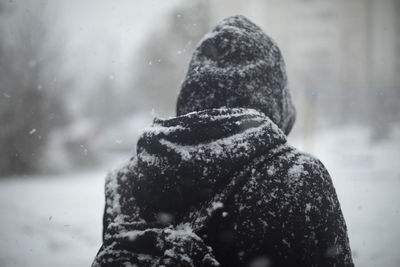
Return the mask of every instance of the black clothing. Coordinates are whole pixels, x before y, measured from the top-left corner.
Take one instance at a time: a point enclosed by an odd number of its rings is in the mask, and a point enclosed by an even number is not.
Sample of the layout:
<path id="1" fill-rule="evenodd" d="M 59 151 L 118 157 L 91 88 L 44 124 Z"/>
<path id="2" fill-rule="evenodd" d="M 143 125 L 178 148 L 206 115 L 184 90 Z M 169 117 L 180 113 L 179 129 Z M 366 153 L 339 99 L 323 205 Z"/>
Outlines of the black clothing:
<path id="1" fill-rule="evenodd" d="M 156 119 L 151 127 L 145 130 L 138 142 L 137 155 L 130 160 L 126 166 L 108 177 L 106 185 L 106 210 L 104 220 L 104 243 L 93 266 L 122 266 L 125 262 L 145 266 L 239 266 L 247 266 L 252 261 L 261 259 L 268 260 L 274 266 L 353 266 L 345 224 L 330 176 L 322 164 L 311 156 L 300 152 L 287 144 L 285 134 L 263 113 L 250 109 L 231 109 L 223 108 L 190 113 L 186 115 L 166 120 Z"/>
<path id="2" fill-rule="evenodd" d="M 233 16 L 222 21 L 199 45 L 195 51 L 179 96 L 177 106 L 178 117 L 163 120 L 155 119 L 153 124 L 143 132 L 137 143 L 137 152 L 125 166 L 108 176 L 105 189 L 106 199 L 104 222 L 103 244 L 92 266 L 138 266 L 142 267 L 159 266 L 221 266 L 225 267 L 248 266 L 302 266 L 306 267 L 353 266 L 345 222 L 340 207 L 330 176 L 321 162 L 309 155 L 301 152 L 288 144 L 286 138 L 295 120 L 295 112 L 288 90 L 283 58 L 276 44 L 258 27 L 242 16 Z"/>
<path id="3" fill-rule="evenodd" d="M 257 109 L 268 116 L 286 135 L 290 132 L 295 120 L 295 109 L 291 100 L 283 57 L 276 43 L 256 25 L 241 15 L 225 18 L 208 34 L 202 40 L 194 52 L 177 101 L 177 115 L 182 115 L 189 112 L 222 107 L 236 107 Z"/>

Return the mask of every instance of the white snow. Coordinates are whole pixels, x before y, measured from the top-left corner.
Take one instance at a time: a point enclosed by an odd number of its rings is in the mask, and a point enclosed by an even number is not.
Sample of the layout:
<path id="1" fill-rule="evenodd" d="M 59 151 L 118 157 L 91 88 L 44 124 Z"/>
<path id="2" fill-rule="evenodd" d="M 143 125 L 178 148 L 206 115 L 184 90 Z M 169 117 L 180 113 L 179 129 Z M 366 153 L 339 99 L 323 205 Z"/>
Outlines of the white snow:
<path id="1" fill-rule="evenodd" d="M 38 176 L 0 179 L 0 266 L 44 266 L 89 266 L 101 244 L 102 218 L 104 199 L 103 193 L 106 170 L 102 168 L 91 172 L 57 175 Z M 361 267 L 377 266 L 382 267 L 400 266 L 400 255 L 397 250 L 400 239 L 400 170 L 398 164 L 400 157 L 400 128 L 392 134 L 391 139 L 377 142 L 370 142 L 368 131 L 358 128 L 349 128 L 345 129 L 315 133 L 312 154 L 320 158 L 331 174 L 348 227 L 350 240 L 356 266 Z M 293 144 L 297 146 L 302 143 L 295 140 Z"/>
<path id="2" fill-rule="evenodd" d="M 207 151 L 211 151 L 211 155 L 218 158 L 225 157 L 227 153 L 230 153 L 232 158 L 236 156 L 240 157 L 241 153 L 243 153 L 239 151 L 245 151 L 250 152 L 251 146 L 249 142 L 250 137 L 254 138 L 258 137 L 261 138 L 262 134 L 266 132 L 263 128 L 270 128 L 277 127 L 273 122 L 268 119 L 264 121 L 260 126 L 254 127 L 249 128 L 239 133 L 207 143 L 203 143 L 194 145 L 182 145 L 174 143 L 164 139 L 160 139 L 160 143 L 165 146 L 179 154 L 183 160 L 187 161 L 196 155 L 198 155 L 198 151 L 202 150 Z M 220 116 L 214 116 L 219 118 Z M 248 114 L 253 114 L 251 113 L 245 113 Z"/>
<path id="3" fill-rule="evenodd" d="M 79 173 L 67 175 L 36 177 L 25 177 L 1 180 L 0 189 L 0 266 L 30 266 L 34 267 L 57 266 L 90 266 L 92 261 L 98 250 L 101 240 L 101 226 L 104 201 L 103 194 L 105 171 L 98 171 L 89 173 Z"/>
<path id="4" fill-rule="evenodd" d="M 161 125 L 156 125 L 154 124 L 150 127 L 143 128 L 140 132 L 142 133 L 145 132 L 151 133 L 156 135 L 162 133 L 166 135 L 169 135 L 170 133 L 174 133 L 175 131 L 182 130 L 182 131 L 186 129 L 183 126 L 179 125 L 170 127 L 166 127 Z"/>
<path id="5" fill-rule="evenodd" d="M 169 234 L 166 237 L 167 240 L 174 240 L 189 239 L 200 240 L 200 236 L 199 238 L 193 231 L 189 224 L 185 223 L 186 224 L 181 224 L 177 226 L 173 229 L 168 229 L 170 228 L 165 229 L 165 233 Z"/>
<path id="6" fill-rule="evenodd" d="M 295 178 L 298 179 L 303 173 L 307 174 L 307 171 L 304 171 L 304 169 L 303 165 L 295 165 L 291 167 L 288 171 L 288 173 L 291 178 Z"/>

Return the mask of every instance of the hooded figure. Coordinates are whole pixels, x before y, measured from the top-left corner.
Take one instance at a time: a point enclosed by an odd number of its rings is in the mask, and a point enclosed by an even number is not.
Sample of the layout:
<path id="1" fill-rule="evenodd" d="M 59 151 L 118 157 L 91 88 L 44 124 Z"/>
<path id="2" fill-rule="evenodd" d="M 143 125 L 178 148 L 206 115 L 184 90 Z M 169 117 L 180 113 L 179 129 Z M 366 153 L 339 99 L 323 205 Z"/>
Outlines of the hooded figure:
<path id="1" fill-rule="evenodd" d="M 203 39 L 195 50 L 177 102 L 177 117 L 166 119 L 155 119 L 152 125 L 144 131 L 137 143 L 137 154 L 123 167 L 107 177 L 105 189 L 106 201 L 104 216 L 103 244 L 92 266 L 195 266 L 256 267 L 279 266 L 353 266 L 346 226 L 330 176 L 321 162 L 310 155 L 302 153 L 287 143 L 286 136 L 292 128 L 295 118 L 295 112 L 288 89 L 284 63 L 281 53 L 276 44 L 257 26 L 242 16 L 233 16 L 222 21 Z"/>

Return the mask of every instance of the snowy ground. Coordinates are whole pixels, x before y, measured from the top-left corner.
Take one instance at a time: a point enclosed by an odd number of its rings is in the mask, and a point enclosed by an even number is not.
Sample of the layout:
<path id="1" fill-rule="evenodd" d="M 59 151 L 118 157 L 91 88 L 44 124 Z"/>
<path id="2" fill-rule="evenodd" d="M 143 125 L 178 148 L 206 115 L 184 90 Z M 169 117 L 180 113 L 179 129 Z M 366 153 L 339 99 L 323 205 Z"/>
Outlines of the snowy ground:
<path id="1" fill-rule="evenodd" d="M 40 178 L 36 177 L 29 177 L 27 181 L 22 179 L 2 181 L 0 185 L 0 266 L 85 266 L 89 266 L 100 244 L 101 232 L 101 217 L 103 205 L 103 184 L 104 172 L 95 172 L 91 173 L 81 173 L 67 176 L 47 177 Z"/>
<path id="2" fill-rule="evenodd" d="M 54 176 L 5 179 L 0 180 L 0 266 L 42 266 L 89 266 L 101 243 L 101 222 L 103 203 L 103 184 L 107 166 L 96 171 Z M 375 266 L 385 267 L 400 266 L 400 256 L 398 252 L 400 239 L 400 213 L 400 169 L 397 165 L 400 159 L 400 131 L 394 132 L 389 140 L 371 143 L 368 132 L 355 128 L 321 132 L 314 136 L 313 146 L 308 145 L 305 149 L 310 150 L 322 160 L 332 175 L 348 226 L 350 238 L 356 265 L 360 267 Z M 302 140 L 293 140 L 300 145 Z"/>

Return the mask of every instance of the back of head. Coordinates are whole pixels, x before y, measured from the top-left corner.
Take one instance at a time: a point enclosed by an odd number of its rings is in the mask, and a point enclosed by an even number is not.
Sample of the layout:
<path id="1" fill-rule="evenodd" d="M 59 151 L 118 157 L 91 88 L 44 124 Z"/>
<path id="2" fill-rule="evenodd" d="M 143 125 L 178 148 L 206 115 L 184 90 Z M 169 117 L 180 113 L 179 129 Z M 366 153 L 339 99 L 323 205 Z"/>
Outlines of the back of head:
<path id="1" fill-rule="evenodd" d="M 241 15 L 225 18 L 202 40 L 194 52 L 177 101 L 177 116 L 182 115 L 190 112 L 213 108 L 226 107 L 236 107 L 257 109 L 269 117 L 286 135 L 290 132 L 295 120 L 295 109 L 292 103 L 287 84 L 287 79 L 284 61 L 281 53 L 275 42 L 256 25 Z"/>

